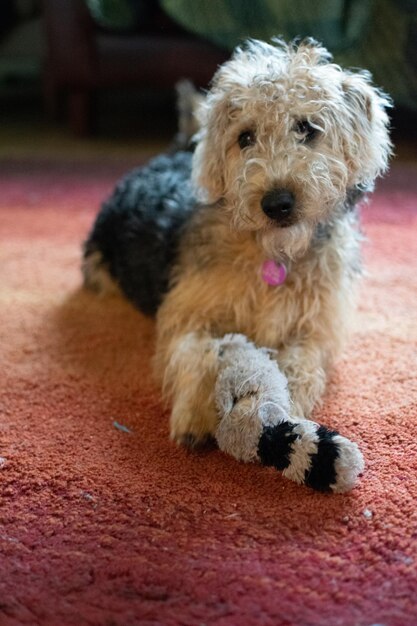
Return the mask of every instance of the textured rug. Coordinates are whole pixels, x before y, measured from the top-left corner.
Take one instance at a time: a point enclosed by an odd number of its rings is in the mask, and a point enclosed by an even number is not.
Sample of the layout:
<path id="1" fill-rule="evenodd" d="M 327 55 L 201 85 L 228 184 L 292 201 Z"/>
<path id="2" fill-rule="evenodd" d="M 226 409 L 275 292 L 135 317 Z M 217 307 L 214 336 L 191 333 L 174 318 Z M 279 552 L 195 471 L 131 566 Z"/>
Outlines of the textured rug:
<path id="1" fill-rule="evenodd" d="M 415 626 L 417 619 L 417 414 L 416 404 L 417 166 L 396 165 L 363 213 L 367 275 L 363 284 L 355 330 L 350 343 L 333 374 L 324 405 L 315 418 L 358 441 L 364 453 L 367 467 L 359 486 L 349 495 L 327 496 L 293 484 L 273 471 L 241 464 L 213 449 L 194 454 L 174 446 L 168 439 L 168 414 L 149 373 L 155 326 L 121 299 L 101 300 L 80 290 L 80 245 L 92 221 L 96 207 L 129 163 L 91 160 L 80 162 L 18 159 L 0 162 L 0 625 L 206 626 Z"/>

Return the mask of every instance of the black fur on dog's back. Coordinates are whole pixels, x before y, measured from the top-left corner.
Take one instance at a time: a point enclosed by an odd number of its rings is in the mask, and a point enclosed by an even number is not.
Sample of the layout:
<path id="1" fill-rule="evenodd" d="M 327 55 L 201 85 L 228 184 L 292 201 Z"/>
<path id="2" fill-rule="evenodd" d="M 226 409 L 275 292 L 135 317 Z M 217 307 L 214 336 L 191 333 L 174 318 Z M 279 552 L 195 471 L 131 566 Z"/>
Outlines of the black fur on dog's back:
<path id="1" fill-rule="evenodd" d="M 195 205 L 190 185 L 190 177 L 192 153 L 183 151 L 170 155 L 162 155 L 155 158 L 146 165 L 135 169 L 120 180 L 110 198 L 104 202 L 84 247 L 84 259 L 97 252 L 101 254 L 101 265 L 107 270 L 126 296 L 145 314 L 154 315 L 164 295 L 168 289 L 170 272 L 175 260 L 180 233 Z"/>

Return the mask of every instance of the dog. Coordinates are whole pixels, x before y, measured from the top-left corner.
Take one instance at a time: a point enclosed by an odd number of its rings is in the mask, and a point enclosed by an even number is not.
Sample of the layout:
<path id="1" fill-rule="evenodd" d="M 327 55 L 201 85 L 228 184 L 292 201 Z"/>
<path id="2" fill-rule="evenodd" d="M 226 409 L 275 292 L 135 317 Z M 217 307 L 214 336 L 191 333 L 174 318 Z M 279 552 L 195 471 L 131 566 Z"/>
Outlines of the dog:
<path id="1" fill-rule="evenodd" d="M 341 70 L 324 47 L 312 39 L 289 43 L 277 38 L 270 43 L 253 40 L 236 49 L 230 60 L 218 68 L 206 97 L 199 100 L 195 154 L 184 151 L 159 157 L 126 177 L 104 205 L 85 246 L 83 271 L 86 286 L 101 291 L 120 290 L 144 312 L 157 315 L 155 373 L 172 408 L 170 430 L 173 441 L 193 447 L 217 432 L 223 404 L 216 397 L 216 384 L 224 369 L 225 354 L 230 371 L 232 351 L 236 358 L 229 412 L 243 402 L 245 416 L 271 403 L 279 411 L 280 401 L 259 382 L 258 362 L 251 373 L 250 347 L 273 360 L 289 391 L 288 413 L 293 423 L 302 424 L 314 434 L 295 474 L 299 483 L 311 472 L 325 438 L 341 467 L 350 463 L 352 448 L 325 435 L 308 418 L 322 399 L 329 370 L 343 346 L 355 299 L 355 288 L 361 269 L 358 205 L 373 188 L 375 179 L 386 171 L 392 150 L 387 110 L 391 105 L 389 97 L 373 86 L 368 72 Z M 333 468 L 317 488 L 337 484 L 337 471 Z M 355 456 L 356 475 L 364 465 Z M 285 448 L 289 467 L 292 448 Z M 259 383 L 248 387 L 251 378 Z"/>

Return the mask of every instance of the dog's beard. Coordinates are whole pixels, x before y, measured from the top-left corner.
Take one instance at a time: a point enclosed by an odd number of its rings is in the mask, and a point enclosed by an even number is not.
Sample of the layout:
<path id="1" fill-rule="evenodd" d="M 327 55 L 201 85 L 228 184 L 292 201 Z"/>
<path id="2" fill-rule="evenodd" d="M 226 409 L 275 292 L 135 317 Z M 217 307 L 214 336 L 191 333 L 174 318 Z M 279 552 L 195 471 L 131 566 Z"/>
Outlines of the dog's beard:
<path id="1" fill-rule="evenodd" d="M 238 231 L 252 231 L 255 235 L 256 241 L 267 257 L 276 260 L 295 259 L 304 255 L 311 243 L 317 223 L 316 219 L 309 219 L 305 216 L 301 217 L 292 225 L 285 227 L 280 226 L 265 216 L 260 207 L 260 194 L 254 194 L 248 197 L 249 203 L 240 197 L 234 204 L 232 215 L 232 227 Z"/>
<path id="2" fill-rule="evenodd" d="M 304 255 L 309 248 L 314 237 L 318 223 L 326 222 L 336 207 L 343 204 L 345 194 L 341 179 L 337 178 L 332 182 L 326 179 L 327 185 L 323 187 L 310 183 L 308 187 L 302 189 L 303 185 L 298 180 L 297 203 L 295 210 L 295 223 L 284 227 L 268 218 L 262 210 L 262 199 L 267 189 L 272 188 L 272 184 L 268 184 L 260 175 L 256 178 L 251 179 L 238 178 L 239 184 L 237 189 L 230 185 L 230 190 L 226 204 L 231 212 L 231 226 L 238 231 L 252 231 L 260 247 L 268 258 L 285 261 L 285 259 L 294 260 Z"/>
<path id="3" fill-rule="evenodd" d="M 287 259 L 294 260 L 304 255 L 310 246 L 314 233 L 315 229 L 314 225 L 304 221 L 300 221 L 293 225 L 285 228 L 281 228 L 274 225 L 263 228 L 256 232 L 256 236 L 258 243 L 267 257 L 277 261 L 281 260 L 284 261 Z"/>

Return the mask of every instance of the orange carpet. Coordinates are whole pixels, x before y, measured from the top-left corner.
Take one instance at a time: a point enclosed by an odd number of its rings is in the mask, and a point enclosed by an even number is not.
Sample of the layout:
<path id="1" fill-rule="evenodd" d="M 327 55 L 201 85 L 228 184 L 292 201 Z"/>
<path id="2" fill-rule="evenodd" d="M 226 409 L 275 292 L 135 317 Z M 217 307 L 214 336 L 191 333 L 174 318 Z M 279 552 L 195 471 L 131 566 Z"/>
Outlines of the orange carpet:
<path id="1" fill-rule="evenodd" d="M 417 622 L 417 348 L 417 166 L 395 164 L 389 178 L 381 183 L 370 205 L 364 209 L 366 275 L 354 334 L 330 381 L 326 402 L 315 418 L 359 442 L 367 467 L 359 486 L 350 495 L 323 495 L 291 483 L 272 470 L 240 464 L 214 449 L 195 454 L 176 447 L 168 440 L 168 417 L 149 373 L 155 326 L 122 300 L 101 300 L 80 290 L 80 244 L 90 226 L 97 207 L 128 163 L 2 160 L 0 190 L 0 625 L 198 626 L 415 626 Z"/>

